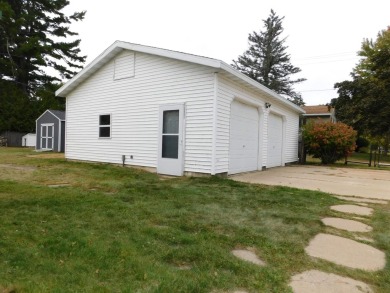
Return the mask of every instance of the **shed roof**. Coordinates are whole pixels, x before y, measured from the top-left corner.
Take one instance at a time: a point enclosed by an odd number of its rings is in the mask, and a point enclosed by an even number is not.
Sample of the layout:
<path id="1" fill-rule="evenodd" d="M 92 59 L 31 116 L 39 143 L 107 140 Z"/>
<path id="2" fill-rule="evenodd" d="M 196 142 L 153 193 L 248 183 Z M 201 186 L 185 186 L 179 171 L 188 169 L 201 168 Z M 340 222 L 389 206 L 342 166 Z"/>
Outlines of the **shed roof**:
<path id="1" fill-rule="evenodd" d="M 59 119 L 61 120 L 65 120 L 65 111 L 56 110 L 52 110 L 51 109 L 47 110 L 49 111 Z"/>
<path id="2" fill-rule="evenodd" d="M 123 50 L 127 50 L 160 56 L 193 63 L 211 67 L 216 69 L 216 72 L 221 72 L 232 80 L 263 94 L 272 101 L 277 101 L 283 104 L 287 107 L 299 113 L 304 113 L 304 110 L 300 107 L 294 104 L 275 92 L 271 90 L 240 72 L 236 70 L 221 60 L 175 51 L 153 47 L 136 44 L 120 41 L 116 41 L 82 70 L 55 92 L 57 96 L 65 97 L 79 85 L 98 70 L 116 55 Z"/>
<path id="3" fill-rule="evenodd" d="M 36 120 L 36 121 L 40 119 L 44 114 L 48 112 L 52 114 L 55 117 L 61 121 L 65 121 L 65 111 L 55 110 L 47 109 L 46 111 L 39 116 Z"/>

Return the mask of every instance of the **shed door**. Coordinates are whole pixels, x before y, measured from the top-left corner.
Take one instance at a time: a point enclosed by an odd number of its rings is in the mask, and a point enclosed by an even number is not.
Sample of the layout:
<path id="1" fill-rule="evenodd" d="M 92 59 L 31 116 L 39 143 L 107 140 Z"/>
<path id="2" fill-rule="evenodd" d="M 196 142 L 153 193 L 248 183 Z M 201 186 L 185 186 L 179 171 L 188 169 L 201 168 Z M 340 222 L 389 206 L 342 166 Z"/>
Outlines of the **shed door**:
<path id="1" fill-rule="evenodd" d="M 54 124 L 42 124 L 41 127 L 41 149 L 47 150 L 51 150 L 53 149 L 54 133 Z"/>
<path id="2" fill-rule="evenodd" d="M 273 167 L 280 166 L 282 165 L 283 133 L 283 121 L 282 117 L 274 114 L 270 113 L 268 117 L 268 142 L 267 165 L 268 168 Z"/>
<path id="3" fill-rule="evenodd" d="M 253 171 L 258 169 L 258 151 L 259 141 L 258 137 L 259 133 L 259 116 L 257 108 L 251 106 L 234 100 L 231 105 L 230 128 L 229 166 L 229 174 L 233 174 L 243 172 Z"/>
<path id="4" fill-rule="evenodd" d="M 160 107 L 159 128 L 159 136 L 158 161 L 157 172 L 163 174 L 178 176 L 182 176 L 184 167 L 183 156 L 183 144 L 184 104 L 179 104 L 177 105 L 164 105 Z"/>

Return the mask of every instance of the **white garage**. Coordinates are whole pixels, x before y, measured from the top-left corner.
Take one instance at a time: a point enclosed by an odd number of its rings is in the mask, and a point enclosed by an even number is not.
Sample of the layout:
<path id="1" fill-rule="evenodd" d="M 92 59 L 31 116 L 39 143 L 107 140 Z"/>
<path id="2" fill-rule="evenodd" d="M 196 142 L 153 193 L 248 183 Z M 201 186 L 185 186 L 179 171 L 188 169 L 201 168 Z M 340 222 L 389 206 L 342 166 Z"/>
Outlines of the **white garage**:
<path id="1" fill-rule="evenodd" d="M 298 149 L 299 115 L 305 111 L 296 105 L 220 60 L 159 48 L 118 41 L 109 47 L 79 73 L 57 90 L 56 96 L 66 97 L 66 131 L 60 132 L 66 134 L 66 138 L 60 140 L 66 143 L 65 157 L 70 160 L 102 162 L 142 167 L 163 174 L 180 176 L 185 175 L 207 174 L 225 176 L 231 174 L 259 170 L 298 161 Z"/>
<path id="2" fill-rule="evenodd" d="M 270 113 L 268 119 L 268 136 L 267 159 L 267 168 L 275 167 L 283 165 L 283 157 L 282 159 L 283 151 L 283 119 L 281 116 Z"/>
<path id="3" fill-rule="evenodd" d="M 230 128 L 230 139 L 229 162 L 229 174 L 232 174 L 257 170 L 258 168 L 259 128 L 259 114 L 257 108 L 234 100 L 231 105 Z"/>

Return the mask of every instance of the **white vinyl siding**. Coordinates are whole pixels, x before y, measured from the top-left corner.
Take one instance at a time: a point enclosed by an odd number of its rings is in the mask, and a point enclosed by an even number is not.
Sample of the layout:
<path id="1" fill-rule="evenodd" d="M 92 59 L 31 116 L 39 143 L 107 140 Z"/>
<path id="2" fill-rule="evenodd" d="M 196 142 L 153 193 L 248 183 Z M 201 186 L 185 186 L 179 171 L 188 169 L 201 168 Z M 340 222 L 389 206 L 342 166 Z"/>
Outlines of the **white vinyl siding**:
<path id="1" fill-rule="evenodd" d="M 114 66 L 114 80 L 116 80 L 133 77 L 134 76 L 135 66 L 135 53 L 133 52 L 127 52 L 123 54 L 122 54 L 116 58 L 115 57 Z"/>
<path id="2" fill-rule="evenodd" d="M 283 117 L 270 113 L 268 116 L 268 135 L 267 158 L 267 168 L 279 166 L 282 166 L 283 162 L 282 156 L 283 152 Z"/>
<path id="3" fill-rule="evenodd" d="M 81 84 L 67 96 L 67 118 L 66 157 L 72 159 L 116 163 L 122 163 L 122 155 L 126 155 L 126 164 L 153 167 L 157 167 L 159 106 L 165 104 L 185 103 L 185 155 L 184 172 L 190 172 L 211 173 L 212 130 L 214 79 L 212 68 L 200 65 L 142 53 L 134 53 L 135 59 L 135 77 L 118 80 L 113 80 L 114 65 L 122 56 L 126 56 L 130 53 L 126 51 L 121 53 Z M 98 139 L 96 135 L 96 117 L 103 113 L 111 113 L 114 118 L 111 122 L 111 140 Z"/>

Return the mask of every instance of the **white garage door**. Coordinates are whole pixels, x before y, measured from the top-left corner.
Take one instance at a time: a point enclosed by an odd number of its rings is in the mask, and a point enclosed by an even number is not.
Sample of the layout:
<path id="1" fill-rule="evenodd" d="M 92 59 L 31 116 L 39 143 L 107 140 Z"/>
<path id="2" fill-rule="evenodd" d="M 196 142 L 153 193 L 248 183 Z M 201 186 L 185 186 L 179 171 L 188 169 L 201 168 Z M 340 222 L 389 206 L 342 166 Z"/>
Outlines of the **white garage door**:
<path id="1" fill-rule="evenodd" d="M 234 100 L 231 106 L 230 129 L 229 165 L 229 174 L 233 174 L 243 172 L 257 170 L 258 152 L 258 141 L 259 121 L 257 108 L 235 101 Z"/>
<path id="2" fill-rule="evenodd" d="M 282 157 L 283 135 L 283 121 L 281 116 L 273 115 L 275 114 L 270 113 L 268 119 L 268 143 L 267 164 L 267 168 L 274 167 L 282 165 Z"/>

